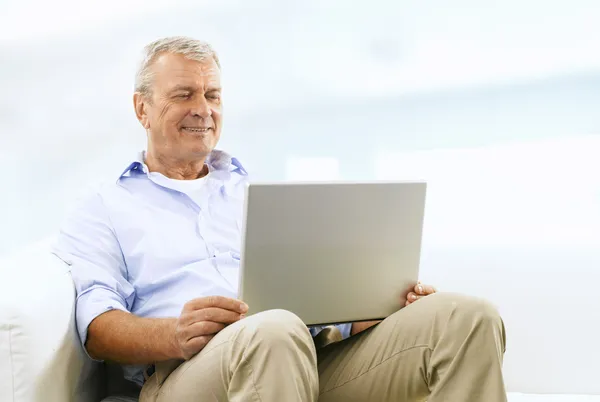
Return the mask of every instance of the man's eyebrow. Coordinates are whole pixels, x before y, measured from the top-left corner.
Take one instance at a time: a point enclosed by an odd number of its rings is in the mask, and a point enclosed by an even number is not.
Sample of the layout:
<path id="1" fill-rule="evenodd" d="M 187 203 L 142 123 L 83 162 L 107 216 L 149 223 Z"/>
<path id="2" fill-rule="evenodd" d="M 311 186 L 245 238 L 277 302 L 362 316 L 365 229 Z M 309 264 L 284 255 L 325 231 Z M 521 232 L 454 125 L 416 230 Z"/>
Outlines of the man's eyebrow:
<path id="1" fill-rule="evenodd" d="M 196 90 L 194 87 L 186 85 L 177 85 L 169 91 L 171 93 L 180 91 L 184 91 L 193 92 Z"/>
<path id="2" fill-rule="evenodd" d="M 172 93 L 180 91 L 195 92 L 197 91 L 197 88 L 187 85 L 177 85 L 168 92 Z M 211 87 L 207 88 L 206 92 L 221 92 L 223 88 L 219 87 Z"/>

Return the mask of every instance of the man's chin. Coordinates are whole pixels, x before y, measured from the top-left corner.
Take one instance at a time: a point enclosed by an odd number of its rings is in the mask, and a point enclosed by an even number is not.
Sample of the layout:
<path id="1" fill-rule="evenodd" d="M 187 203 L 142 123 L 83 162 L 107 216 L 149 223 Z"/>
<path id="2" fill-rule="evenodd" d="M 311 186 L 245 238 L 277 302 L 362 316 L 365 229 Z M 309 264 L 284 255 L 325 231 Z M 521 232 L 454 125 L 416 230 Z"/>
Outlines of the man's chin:
<path id="1" fill-rule="evenodd" d="M 193 158 L 198 159 L 207 157 L 213 151 L 215 147 L 213 146 L 209 146 L 205 144 L 199 146 L 198 145 L 189 147 L 186 152 Z"/>

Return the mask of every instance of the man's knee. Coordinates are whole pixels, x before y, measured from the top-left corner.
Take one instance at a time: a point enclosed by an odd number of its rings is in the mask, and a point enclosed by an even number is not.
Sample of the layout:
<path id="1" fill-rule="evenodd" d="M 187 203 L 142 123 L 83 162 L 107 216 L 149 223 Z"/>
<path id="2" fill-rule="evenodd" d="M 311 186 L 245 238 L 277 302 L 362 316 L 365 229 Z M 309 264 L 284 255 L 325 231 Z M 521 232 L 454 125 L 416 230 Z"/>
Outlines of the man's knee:
<path id="1" fill-rule="evenodd" d="M 262 329 L 268 328 L 268 329 L 276 331 L 283 331 L 299 327 L 306 328 L 306 327 L 300 318 L 292 312 L 281 309 L 274 309 L 255 314 L 245 319 L 249 321 L 248 326 L 253 328 Z"/>
<path id="2" fill-rule="evenodd" d="M 261 312 L 242 320 L 244 323 L 242 331 L 254 337 L 257 336 L 262 341 L 281 343 L 297 342 L 312 343 L 312 338 L 308 329 L 301 319 L 293 313 L 285 310 L 278 309 Z"/>
<path id="3" fill-rule="evenodd" d="M 472 328 L 477 327 L 483 328 L 490 327 L 502 337 L 502 343 L 505 343 L 505 331 L 503 321 L 497 309 L 491 303 L 484 299 L 455 293 L 440 292 L 432 295 L 427 296 L 415 302 L 405 309 L 415 309 L 414 314 L 417 308 L 419 317 L 426 317 L 428 323 L 434 324 L 434 322 L 455 322 L 454 328 L 458 328 L 461 330 L 468 331 Z M 403 320 L 406 316 L 404 311 L 401 310 L 387 319 L 393 320 Z M 402 329 L 403 325 L 393 327 Z"/>
<path id="4" fill-rule="evenodd" d="M 452 293 L 440 293 L 432 296 L 440 299 L 436 301 L 441 305 L 447 306 L 462 320 L 486 324 L 497 325 L 502 324 L 502 319 L 496 307 L 488 301 L 482 298 L 475 297 Z"/>
<path id="5" fill-rule="evenodd" d="M 496 307 L 486 299 L 453 293 L 439 293 L 434 295 L 429 296 L 438 306 L 437 310 L 444 309 L 448 309 L 451 319 L 458 320 L 458 326 L 464 330 L 468 330 L 474 328 L 492 328 L 494 333 L 497 333 L 501 339 L 499 339 L 502 345 L 503 353 L 505 349 L 506 337 L 504 324 L 500 314 Z"/>

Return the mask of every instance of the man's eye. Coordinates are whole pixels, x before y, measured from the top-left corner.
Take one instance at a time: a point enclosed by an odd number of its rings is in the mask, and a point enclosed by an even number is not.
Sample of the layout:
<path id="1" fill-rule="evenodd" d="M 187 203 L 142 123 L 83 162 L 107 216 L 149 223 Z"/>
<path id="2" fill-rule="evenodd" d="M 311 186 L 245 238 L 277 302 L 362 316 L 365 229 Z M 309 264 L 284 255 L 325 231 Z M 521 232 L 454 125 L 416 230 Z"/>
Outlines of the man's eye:
<path id="1" fill-rule="evenodd" d="M 178 98 L 184 99 L 188 99 L 190 96 L 190 94 L 179 94 L 175 96 Z"/>

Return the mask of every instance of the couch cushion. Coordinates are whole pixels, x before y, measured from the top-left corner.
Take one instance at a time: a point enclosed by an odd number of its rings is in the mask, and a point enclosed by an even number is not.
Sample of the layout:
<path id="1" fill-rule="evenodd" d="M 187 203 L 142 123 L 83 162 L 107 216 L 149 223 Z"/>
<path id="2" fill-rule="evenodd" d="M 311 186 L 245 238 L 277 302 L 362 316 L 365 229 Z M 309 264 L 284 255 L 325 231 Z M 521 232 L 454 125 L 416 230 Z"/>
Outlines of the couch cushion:
<path id="1" fill-rule="evenodd" d="M 48 251 L 47 242 L 43 242 L 0 262 L 0 400 L 15 402 L 48 401 L 75 402 L 97 402 L 103 394 L 102 376 L 98 374 L 98 366 L 86 357 L 76 337 L 73 315 L 75 293 L 66 265 Z"/>

